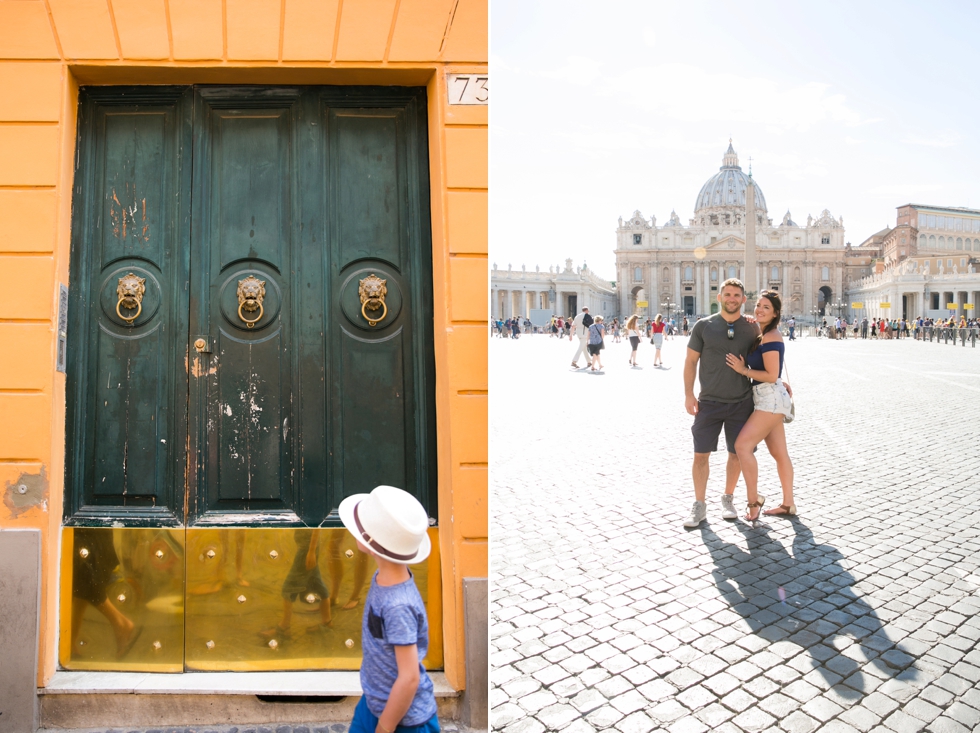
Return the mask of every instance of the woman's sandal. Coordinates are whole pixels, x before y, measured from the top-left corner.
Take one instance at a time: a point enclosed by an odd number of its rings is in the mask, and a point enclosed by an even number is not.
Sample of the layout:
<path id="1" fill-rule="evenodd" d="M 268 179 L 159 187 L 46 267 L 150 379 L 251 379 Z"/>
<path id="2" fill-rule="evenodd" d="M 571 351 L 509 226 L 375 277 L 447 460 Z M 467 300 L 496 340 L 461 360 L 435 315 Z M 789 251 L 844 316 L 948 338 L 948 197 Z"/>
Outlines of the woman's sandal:
<path id="1" fill-rule="evenodd" d="M 747 521 L 757 521 L 762 515 L 761 511 L 761 507 L 764 505 L 766 500 L 765 497 L 759 497 L 756 502 L 751 502 L 747 504 L 747 512 L 756 507 L 760 508 L 760 513 L 754 517 L 750 517 L 746 516 L 745 519 Z"/>
<path id="2" fill-rule="evenodd" d="M 797 510 L 795 504 L 788 505 L 782 504 L 781 505 L 763 513 L 767 516 L 778 516 L 797 515 Z"/>

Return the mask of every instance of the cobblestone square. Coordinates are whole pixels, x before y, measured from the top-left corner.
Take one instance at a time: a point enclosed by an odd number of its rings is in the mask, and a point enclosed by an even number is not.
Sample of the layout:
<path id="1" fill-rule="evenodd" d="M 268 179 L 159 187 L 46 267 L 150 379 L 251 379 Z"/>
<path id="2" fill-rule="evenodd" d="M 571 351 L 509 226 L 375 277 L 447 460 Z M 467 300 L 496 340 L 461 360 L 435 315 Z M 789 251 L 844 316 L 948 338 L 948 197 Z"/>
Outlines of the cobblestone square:
<path id="1" fill-rule="evenodd" d="M 980 730 L 980 350 L 938 342 L 801 339 L 787 343 L 788 380 L 794 391 L 798 419 L 785 430 L 794 468 L 798 518 L 766 517 L 755 525 L 721 519 L 725 447 L 711 457 L 707 521 L 691 531 L 681 526 L 693 503 L 691 421 L 683 400 L 684 336 L 664 343 L 665 370 L 652 368 L 653 349 L 646 340 L 639 347 L 640 370 L 628 367 L 629 343 L 607 343 L 604 374 L 569 369 L 575 345 L 540 334 L 516 340 L 491 339 L 491 727 L 510 733 L 617 731 L 950 731 Z M 772 507 L 780 503 L 779 478 L 763 444 L 759 447 L 760 492 Z M 743 510 L 746 490 L 740 479 L 735 504 Z"/>

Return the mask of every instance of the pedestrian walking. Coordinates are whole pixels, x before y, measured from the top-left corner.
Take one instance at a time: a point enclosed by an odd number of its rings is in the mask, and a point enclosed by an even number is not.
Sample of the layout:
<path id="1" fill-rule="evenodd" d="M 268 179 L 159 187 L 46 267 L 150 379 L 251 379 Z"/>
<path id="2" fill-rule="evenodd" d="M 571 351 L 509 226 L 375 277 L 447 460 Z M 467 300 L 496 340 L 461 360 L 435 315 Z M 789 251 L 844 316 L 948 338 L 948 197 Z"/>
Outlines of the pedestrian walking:
<path id="1" fill-rule="evenodd" d="M 597 371 L 603 369 L 600 352 L 604 347 L 604 342 L 605 330 L 602 316 L 596 316 L 593 323 L 589 327 L 588 348 L 588 352 L 590 356 L 590 366 L 592 371 Z"/>
<path id="2" fill-rule="evenodd" d="M 626 322 L 627 336 L 630 342 L 632 350 L 629 362 L 632 367 L 638 366 L 636 361 L 638 345 L 640 341 L 640 336 L 637 323 L 638 321 L 638 315 L 634 314 L 629 317 Z"/>
<path id="3" fill-rule="evenodd" d="M 574 336 L 578 338 L 579 344 L 571 363 L 572 368 L 579 368 L 578 361 L 580 355 L 588 355 L 588 344 L 589 335 L 588 330 L 593 322 L 593 318 L 589 313 L 588 307 L 583 307 L 581 313 L 576 316 L 572 322 L 571 331 L 569 337 L 570 341 Z M 589 364 L 586 365 L 591 367 L 591 357 L 588 357 Z"/>
<path id="4" fill-rule="evenodd" d="M 795 318 L 791 317 L 787 320 L 787 325 L 789 332 L 789 340 L 795 340 L 795 329 L 796 325 Z"/>
<path id="5" fill-rule="evenodd" d="M 390 486 L 378 486 L 368 494 L 354 494 L 344 499 L 337 509 L 344 527 L 356 538 L 359 550 L 372 556 L 377 565 L 366 599 L 362 625 L 360 682 L 363 694 L 355 709 L 349 733 L 392 733 L 408 729 L 416 733 L 439 733 L 433 683 L 421 663 L 427 653 L 429 641 L 426 609 L 408 566 L 425 561 L 432 547 L 428 535 L 428 516 L 419 501 L 406 492 Z"/>
<path id="6" fill-rule="evenodd" d="M 709 474 L 709 454 L 717 450 L 718 438 L 724 426 L 728 454 L 725 489 L 722 498 L 722 518 L 737 519 L 733 495 L 740 471 L 735 445 L 739 432 L 754 410 L 751 384 L 727 366 L 725 357 L 731 353 L 744 358 L 760 333 L 759 327 L 742 316 L 740 310 L 746 299 L 743 283 L 734 277 L 723 282 L 717 298 L 721 306 L 719 312 L 699 321 L 694 327 L 690 336 L 684 370 L 685 408 L 695 418 L 692 427 L 694 443 L 694 458 L 692 471 L 695 499 L 689 518 L 684 521 L 684 527 L 697 527 L 706 517 L 706 493 Z M 694 383 L 696 374 L 700 384 L 699 395 L 694 395 Z"/>
<path id="7" fill-rule="evenodd" d="M 662 360 L 661 351 L 664 339 L 665 323 L 662 314 L 658 313 L 651 328 L 652 335 L 651 342 L 655 347 L 654 367 L 663 367 Z"/>
<path id="8" fill-rule="evenodd" d="M 787 450 L 783 418 L 790 415 L 792 400 L 781 379 L 785 350 L 782 337 L 777 327 L 780 319 L 781 300 L 775 291 L 762 291 L 757 301 L 754 312 L 756 323 L 761 329 L 746 358 L 729 353 L 726 357 L 728 366 L 751 381 L 754 410 L 739 433 L 735 446 L 740 468 L 746 485 L 747 499 L 746 521 L 757 520 L 766 498 L 758 496 L 758 463 L 754 454 L 759 443 L 765 440 L 771 456 L 775 459 L 783 493 L 782 506 L 766 511 L 767 515 L 783 514 L 792 515 L 797 514 L 793 496 L 793 467 Z"/>

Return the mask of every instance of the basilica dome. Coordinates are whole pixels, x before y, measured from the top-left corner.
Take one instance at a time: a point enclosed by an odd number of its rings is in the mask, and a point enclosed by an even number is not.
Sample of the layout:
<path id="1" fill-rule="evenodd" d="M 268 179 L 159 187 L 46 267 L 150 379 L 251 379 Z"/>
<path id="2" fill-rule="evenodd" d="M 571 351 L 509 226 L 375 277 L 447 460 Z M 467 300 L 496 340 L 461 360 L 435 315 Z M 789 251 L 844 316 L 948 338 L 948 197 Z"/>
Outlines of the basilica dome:
<path id="1" fill-rule="evenodd" d="M 744 174 L 738 163 L 738 157 L 730 142 L 719 172 L 710 178 L 703 186 L 696 200 L 695 215 L 703 210 L 728 207 L 738 207 L 744 209 L 746 205 L 746 193 L 749 177 Z M 758 212 L 764 215 L 767 211 L 765 198 L 757 182 L 755 182 L 755 205 Z"/>

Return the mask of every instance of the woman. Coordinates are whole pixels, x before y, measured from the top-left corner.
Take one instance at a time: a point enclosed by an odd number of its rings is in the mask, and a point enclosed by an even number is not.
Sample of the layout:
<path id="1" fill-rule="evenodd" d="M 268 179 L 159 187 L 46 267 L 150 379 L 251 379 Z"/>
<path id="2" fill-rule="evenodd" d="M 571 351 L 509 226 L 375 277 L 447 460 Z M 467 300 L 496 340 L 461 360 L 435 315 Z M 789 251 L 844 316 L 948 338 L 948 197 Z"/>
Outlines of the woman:
<path id="1" fill-rule="evenodd" d="M 638 366 L 636 362 L 637 350 L 640 339 L 639 331 L 637 325 L 638 317 L 635 313 L 627 319 L 625 326 L 627 330 L 627 335 L 631 345 L 632 351 L 629 362 L 632 367 Z"/>
<path id="2" fill-rule="evenodd" d="M 789 414 L 792 405 L 790 396 L 780 377 L 783 365 L 784 349 L 783 339 L 777 327 L 781 313 L 781 301 L 777 292 L 763 290 L 756 304 L 755 318 L 762 331 L 749 353 L 747 360 L 729 353 L 725 359 L 729 366 L 752 381 L 755 410 L 741 430 L 735 444 L 735 448 L 746 485 L 748 502 L 745 520 L 752 521 L 757 520 L 766 498 L 758 496 L 758 465 L 754 452 L 757 445 L 764 439 L 770 452 L 776 462 L 783 493 L 783 504 L 766 512 L 767 515 L 793 515 L 797 513 L 793 497 L 793 467 L 787 451 L 783 418 Z"/>
<path id="3" fill-rule="evenodd" d="M 662 314 L 658 313 L 655 318 L 655 321 L 651 327 L 652 337 L 652 342 L 655 347 L 655 354 L 654 367 L 663 367 L 661 353 L 663 343 L 666 324 L 663 318 Z"/>
<path id="4" fill-rule="evenodd" d="M 603 369 L 601 362 L 600 352 L 604 347 L 604 329 L 602 316 L 596 316 L 593 323 L 589 327 L 589 336 L 588 351 L 591 359 L 590 366 L 592 371 L 597 371 L 597 364 L 599 370 Z"/>

